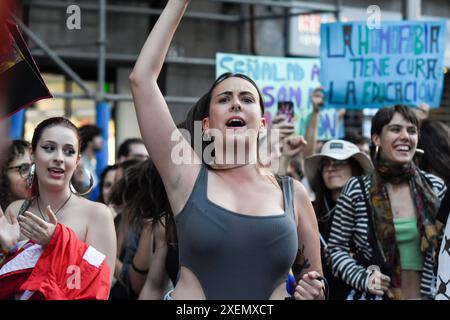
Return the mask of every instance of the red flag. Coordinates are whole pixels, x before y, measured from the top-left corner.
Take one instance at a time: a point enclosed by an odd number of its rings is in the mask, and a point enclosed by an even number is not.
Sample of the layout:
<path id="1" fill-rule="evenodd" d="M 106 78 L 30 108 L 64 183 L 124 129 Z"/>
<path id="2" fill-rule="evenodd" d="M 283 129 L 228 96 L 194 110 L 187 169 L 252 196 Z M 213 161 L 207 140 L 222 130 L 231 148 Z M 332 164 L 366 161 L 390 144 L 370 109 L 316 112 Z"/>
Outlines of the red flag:
<path id="1" fill-rule="evenodd" d="M 10 22 L 5 22 L 1 28 L 3 44 L 0 48 L 0 89 L 4 93 L 1 95 L 4 99 L 0 103 L 0 119 L 7 117 L 39 100 L 52 97 L 26 44 L 21 34 L 17 25 Z"/>
<path id="2" fill-rule="evenodd" d="M 0 269 L 0 297 L 13 299 L 19 296 L 27 299 L 38 300 L 103 300 L 108 298 L 110 287 L 110 270 L 106 262 L 106 257 L 94 248 L 79 240 L 73 230 L 63 225 L 58 223 L 51 241 L 43 251 L 40 245 L 29 246 L 7 262 Z"/>

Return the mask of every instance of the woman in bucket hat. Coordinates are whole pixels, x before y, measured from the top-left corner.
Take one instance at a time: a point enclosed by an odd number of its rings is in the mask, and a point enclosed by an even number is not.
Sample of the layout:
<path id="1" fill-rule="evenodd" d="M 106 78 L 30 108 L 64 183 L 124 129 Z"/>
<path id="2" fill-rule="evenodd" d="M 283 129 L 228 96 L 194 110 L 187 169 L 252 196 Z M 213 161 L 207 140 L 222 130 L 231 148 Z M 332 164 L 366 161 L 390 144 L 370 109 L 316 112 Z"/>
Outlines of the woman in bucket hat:
<path id="1" fill-rule="evenodd" d="M 309 183 L 315 193 L 316 199 L 313 204 L 317 218 L 321 236 L 322 250 L 322 260 L 324 276 L 327 278 L 330 288 L 330 299 L 338 300 L 345 299 L 350 289 L 345 283 L 332 275 L 330 267 L 328 263 L 327 246 L 333 214 L 336 202 L 344 186 L 351 177 L 371 173 L 373 169 L 371 161 L 367 155 L 359 150 L 357 146 L 350 142 L 343 140 L 330 140 L 322 146 L 320 153 L 314 154 L 305 159 L 305 173 Z"/>

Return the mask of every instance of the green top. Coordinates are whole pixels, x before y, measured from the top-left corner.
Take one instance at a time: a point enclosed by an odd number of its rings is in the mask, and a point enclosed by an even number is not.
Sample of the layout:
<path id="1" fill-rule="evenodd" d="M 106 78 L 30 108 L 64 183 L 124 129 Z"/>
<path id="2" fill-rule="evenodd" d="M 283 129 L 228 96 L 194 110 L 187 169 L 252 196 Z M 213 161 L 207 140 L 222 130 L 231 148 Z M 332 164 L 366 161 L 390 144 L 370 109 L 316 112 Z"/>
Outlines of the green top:
<path id="1" fill-rule="evenodd" d="M 424 263 L 424 258 L 422 253 L 420 249 L 420 234 L 417 225 L 417 218 L 394 218 L 394 224 L 400 256 L 401 270 L 409 270 L 422 271 Z"/>

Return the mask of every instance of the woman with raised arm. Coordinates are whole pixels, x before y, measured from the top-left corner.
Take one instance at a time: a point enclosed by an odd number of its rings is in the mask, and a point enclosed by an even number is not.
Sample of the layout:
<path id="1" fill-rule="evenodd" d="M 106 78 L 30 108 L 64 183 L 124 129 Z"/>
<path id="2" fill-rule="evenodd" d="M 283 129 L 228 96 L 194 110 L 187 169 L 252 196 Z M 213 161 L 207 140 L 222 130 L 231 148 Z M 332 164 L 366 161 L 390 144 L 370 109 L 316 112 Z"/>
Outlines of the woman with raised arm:
<path id="1" fill-rule="evenodd" d="M 0 265 L 0 298 L 43 299 L 107 299 L 114 267 L 116 252 L 116 241 L 112 215 L 105 205 L 90 201 L 73 192 L 70 186 L 71 178 L 80 159 L 80 140 L 78 130 L 70 121 L 64 118 L 57 117 L 45 120 L 36 127 L 32 141 L 32 167 L 29 178 L 33 193 L 31 199 L 15 201 L 8 208 L 5 215 L 0 214 L 0 244 L 2 248 L 4 261 Z"/>
<path id="2" fill-rule="evenodd" d="M 294 297 L 298 299 L 323 299 L 323 283 L 321 279 L 320 244 L 314 211 L 302 184 L 288 179 L 280 179 L 280 183 L 271 175 L 262 169 L 257 160 L 258 133 L 265 128 L 262 97 L 255 83 L 245 75 L 227 74 L 219 77 L 191 111 L 185 125 L 191 134 L 191 144 L 179 134 L 157 82 L 169 45 L 189 2 L 185 0 L 169 0 L 159 19 L 148 37 L 130 76 L 131 86 L 140 129 L 150 156 L 161 176 L 172 212 L 175 218 L 180 258 L 180 276 L 174 291 L 167 295 L 165 299 L 283 299 L 287 296 L 285 282 L 299 250 L 302 263 Z M 214 143 L 203 147 L 206 154 L 214 145 L 214 156 L 211 161 L 191 150 L 194 145 L 202 144 L 192 132 L 199 126 L 204 140 L 211 140 L 214 135 Z M 245 145 L 244 154 L 235 153 L 234 143 Z M 191 156 L 186 156 L 187 151 L 191 151 Z M 183 154 L 182 160 L 177 150 Z"/>

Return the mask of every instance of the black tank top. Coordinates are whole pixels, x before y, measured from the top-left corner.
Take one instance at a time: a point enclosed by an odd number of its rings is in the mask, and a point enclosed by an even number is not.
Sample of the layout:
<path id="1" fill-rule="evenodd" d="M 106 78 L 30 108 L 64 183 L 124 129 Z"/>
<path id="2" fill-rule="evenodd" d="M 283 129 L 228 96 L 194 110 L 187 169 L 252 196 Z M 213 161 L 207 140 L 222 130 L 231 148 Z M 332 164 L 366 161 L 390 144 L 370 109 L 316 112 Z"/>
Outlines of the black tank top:
<path id="1" fill-rule="evenodd" d="M 210 201 L 207 197 L 208 169 L 203 164 L 194 186 L 193 190 L 185 206 L 175 219 L 179 245 L 180 265 L 190 270 L 198 278 L 207 299 L 259 299 L 264 300 L 268 299 L 276 288 L 286 280 L 291 267 L 295 259 L 298 247 L 297 230 L 294 213 L 292 179 L 287 177 L 281 178 L 284 202 L 284 213 L 280 215 L 260 216 L 252 216 L 236 213 L 226 209 Z"/>

